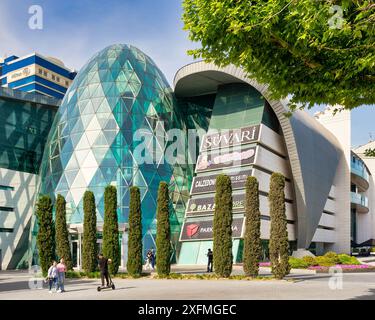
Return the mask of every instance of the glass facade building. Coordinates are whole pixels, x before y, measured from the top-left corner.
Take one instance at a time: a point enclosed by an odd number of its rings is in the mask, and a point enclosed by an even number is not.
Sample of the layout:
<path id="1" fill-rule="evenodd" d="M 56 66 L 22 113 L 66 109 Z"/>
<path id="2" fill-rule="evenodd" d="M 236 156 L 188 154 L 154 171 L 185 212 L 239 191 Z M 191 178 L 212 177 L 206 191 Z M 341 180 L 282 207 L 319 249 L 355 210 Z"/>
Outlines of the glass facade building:
<path id="1" fill-rule="evenodd" d="M 8 89 L 0 89 L 0 167 L 12 170 L 25 172 L 34 174 L 38 174 L 47 137 L 49 133 L 57 108 L 27 100 L 18 100 L 35 95 L 22 93 Z"/>
<path id="2" fill-rule="evenodd" d="M 164 141 L 166 133 L 169 129 L 184 128 L 182 117 L 178 112 L 172 91 L 164 76 L 151 59 L 135 47 L 124 45 L 115 45 L 106 48 L 94 56 L 81 70 L 66 94 L 52 127 L 42 163 L 40 193 L 55 196 L 59 193 L 66 198 L 69 226 L 83 224 L 83 195 L 86 190 L 93 191 L 96 199 L 98 225 L 102 225 L 104 212 L 104 188 L 108 185 L 116 185 L 118 194 L 118 221 L 125 232 L 129 209 L 129 186 L 136 186 L 140 188 L 142 205 L 143 242 L 144 251 L 155 246 L 157 192 L 160 181 L 169 182 L 171 203 L 171 230 L 174 249 L 177 247 L 179 234 L 185 211 L 185 204 L 188 198 L 191 169 L 187 164 L 173 165 L 162 160 L 165 150 L 172 142 Z M 37 227 L 34 223 L 34 245 Z M 185 152 L 178 157 L 185 158 Z M 137 139 L 137 135 L 144 137 Z"/>
<path id="3" fill-rule="evenodd" d="M 61 100 L 48 97 L 33 93 L 28 93 L 7 88 L 0 88 L 0 269 L 14 269 L 24 264 L 27 259 L 27 253 L 29 246 L 29 235 L 39 171 L 46 142 L 54 118 Z"/>

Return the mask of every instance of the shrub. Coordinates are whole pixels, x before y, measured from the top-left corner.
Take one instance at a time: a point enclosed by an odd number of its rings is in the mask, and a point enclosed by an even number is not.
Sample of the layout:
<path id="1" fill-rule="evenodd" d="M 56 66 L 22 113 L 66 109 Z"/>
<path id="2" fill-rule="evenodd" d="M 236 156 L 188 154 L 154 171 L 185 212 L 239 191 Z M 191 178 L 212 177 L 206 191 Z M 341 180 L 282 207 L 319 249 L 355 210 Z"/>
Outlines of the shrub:
<path id="1" fill-rule="evenodd" d="M 96 233 L 97 235 L 96 222 L 96 214 L 95 197 L 92 191 L 87 191 L 84 193 L 83 202 L 84 219 L 83 228 L 83 241 L 82 264 L 83 268 L 87 273 L 96 271 L 97 266 L 97 240 Z"/>
<path id="2" fill-rule="evenodd" d="M 68 271 L 73 269 L 73 265 L 70 248 L 69 239 L 69 233 L 67 228 L 66 219 L 66 203 L 65 199 L 62 195 L 58 194 L 57 197 L 56 204 L 55 227 L 56 232 L 55 236 L 56 242 L 56 250 L 58 258 L 64 258 L 65 263 Z"/>
<path id="3" fill-rule="evenodd" d="M 285 208 L 285 196 L 284 192 L 285 184 L 285 179 L 283 175 L 279 173 L 272 173 L 270 183 L 269 199 L 270 217 L 271 219 L 270 236 L 269 244 L 270 258 L 272 266 L 272 273 L 277 279 L 281 279 L 290 272 L 290 266 L 288 262 L 289 258 L 289 246 L 288 239 L 287 222 Z"/>
<path id="4" fill-rule="evenodd" d="M 156 265 L 158 276 L 168 276 L 170 273 L 171 243 L 170 236 L 170 230 L 169 211 L 170 207 L 169 196 L 168 184 L 162 180 L 159 185 L 157 203 L 157 223 L 156 246 Z"/>
<path id="5" fill-rule="evenodd" d="M 260 231 L 261 223 L 259 207 L 259 197 L 258 182 L 255 177 L 249 176 L 246 182 L 246 223 L 244 240 L 243 259 L 243 268 L 246 275 L 249 276 L 256 277 L 259 272 L 259 261 L 262 253 L 261 238 L 260 239 L 261 233 Z"/>
<path id="6" fill-rule="evenodd" d="M 38 225 L 37 244 L 38 251 L 39 257 L 39 262 L 44 276 L 47 276 L 48 269 L 52 262 L 55 258 L 55 230 L 53 221 L 52 210 L 52 203 L 51 198 L 47 195 L 42 195 L 38 200 L 36 207 L 36 213 Z"/>
<path id="7" fill-rule="evenodd" d="M 231 181 L 229 177 L 225 175 L 218 175 L 216 180 L 215 201 L 215 209 L 213 223 L 213 258 L 214 270 L 217 276 L 226 278 L 229 277 L 232 271 L 232 263 L 233 261 L 232 250 L 232 190 Z"/>
<path id="8" fill-rule="evenodd" d="M 340 262 L 340 260 L 338 254 L 332 251 L 327 252 L 324 256 L 326 258 L 332 261 L 333 264 L 339 264 Z"/>
<path id="9" fill-rule="evenodd" d="M 346 254 L 339 254 L 338 257 L 341 264 L 352 265 L 359 265 L 361 264 L 356 257 L 353 257 Z"/>
<path id="10" fill-rule="evenodd" d="M 307 267 L 313 266 L 317 266 L 318 264 L 315 257 L 309 256 L 305 256 L 301 259 L 309 266 Z"/>
<path id="11" fill-rule="evenodd" d="M 289 264 L 291 268 L 302 269 L 304 269 L 308 267 L 309 266 L 307 262 L 306 262 L 302 259 L 297 258 L 293 257 L 290 257 L 289 260 Z"/>
<path id="12" fill-rule="evenodd" d="M 112 263 L 109 266 L 109 272 L 113 274 L 117 274 L 120 264 L 120 253 L 119 232 L 118 227 L 117 204 L 117 191 L 115 186 L 109 185 L 105 188 L 104 197 L 104 214 L 103 237 L 103 255 L 107 258 L 112 259 Z"/>
<path id="13" fill-rule="evenodd" d="M 324 256 L 318 256 L 317 258 L 316 256 L 316 261 L 319 266 L 327 267 L 334 266 L 336 263 L 331 259 Z"/>
<path id="14" fill-rule="evenodd" d="M 140 191 L 138 187 L 134 186 L 130 188 L 129 222 L 128 250 L 127 270 L 130 275 L 134 277 L 139 277 L 142 272 L 142 237 L 141 206 Z"/>

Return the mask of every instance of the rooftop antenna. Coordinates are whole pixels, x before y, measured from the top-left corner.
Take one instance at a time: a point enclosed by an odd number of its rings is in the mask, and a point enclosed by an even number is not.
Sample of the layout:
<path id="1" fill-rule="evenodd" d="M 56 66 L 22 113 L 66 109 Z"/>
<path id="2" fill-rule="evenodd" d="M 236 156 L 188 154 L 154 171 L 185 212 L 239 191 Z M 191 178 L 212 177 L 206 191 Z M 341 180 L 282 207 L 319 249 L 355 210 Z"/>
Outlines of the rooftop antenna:
<path id="1" fill-rule="evenodd" d="M 372 142 L 373 140 L 373 133 L 371 132 L 369 132 L 370 140 L 369 142 Z"/>

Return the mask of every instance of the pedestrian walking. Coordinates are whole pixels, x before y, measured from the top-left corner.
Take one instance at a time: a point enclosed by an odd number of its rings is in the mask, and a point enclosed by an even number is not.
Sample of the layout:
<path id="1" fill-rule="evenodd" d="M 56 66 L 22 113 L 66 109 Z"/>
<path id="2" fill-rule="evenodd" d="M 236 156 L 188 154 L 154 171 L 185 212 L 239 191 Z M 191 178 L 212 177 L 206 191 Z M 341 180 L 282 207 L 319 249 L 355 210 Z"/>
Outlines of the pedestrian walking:
<path id="1" fill-rule="evenodd" d="M 148 250 L 146 256 L 146 260 L 145 258 L 146 262 L 144 267 L 145 269 L 146 270 L 150 270 L 151 268 L 151 252 L 152 251 Z"/>
<path id="2" fill-rule="evenodd" d="M 155 267 L 156 255 L 153 247 L 151 250 L 151 256 L 150 254 L 151 260 L 151 266 L 154 271 Z"/>
<path id="3" fill-rule="evenodd" d="M 60 293 L 65 292 L 65 274 L 67 270 L 66 267 L 63 257 L 62 259 L 61 257 L 59 265 L 58 263 L 56 267 L 57 271 L 57 281 L 58 285 L 57 288 L 59 289 L 56 291 Z"/>
<path id="4" fill-rule="evenodd" d="M 207 272 L 212 272 L 213 266 L 213 253 L 211 249 L 208 249 L 207 256 L 208 257 Z"/>
<path id="5" fill-rule="evenodd" d="M 57 292 L 58 273 L 57 272 L 57 263 L 58 262 L 54 261 L 53 262 L 49 269 L 48 270 L 47 278 L 49 285 L 49 293 L 52 293 L 52 286 L 53 284 L 55 288 L 55 292 Z"/>

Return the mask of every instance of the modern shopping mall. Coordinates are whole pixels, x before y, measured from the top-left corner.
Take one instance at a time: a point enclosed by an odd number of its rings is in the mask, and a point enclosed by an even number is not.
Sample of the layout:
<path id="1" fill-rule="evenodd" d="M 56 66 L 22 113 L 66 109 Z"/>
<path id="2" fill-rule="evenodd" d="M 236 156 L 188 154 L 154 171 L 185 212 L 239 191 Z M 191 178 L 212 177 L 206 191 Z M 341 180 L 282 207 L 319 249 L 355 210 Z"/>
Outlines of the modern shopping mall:
<path id="1" fill-rule="evenodd" d="M 155 246 L 157 189 L 161 180 L 169 182 L 171 237 L 173 251 L 172 262 L 180 264 L 205 264 L 207 249 L 212 247 L 212 226 L 216 175 L 224 173 L 231 177 L 233 191 L 233 256 L 235 262 L 241 262 L 244 230 L 244 185 L 247 175 L 258 177 L 260 193 L 261 233 L 265 259 L 267 255 L 270 224 L 268 198 L 270 175 L 279 171 L 286 177 L 285 198 L 291 254 L 323 253 L 329 250 L 349 254 L 355 245 L 375 245 L 375 188 L 374 184 L 375 158 L 366 156 L 364 150 L 375 147 L 375 140 L 352 150 L 351 143 L 351 112 L 342 111 L 334 115 L 334 107 L 329 107 L 312 117 L 307 111 L 296 110 L 290 118 L 286 116 L 286 101 L 275 101 L 270 98 L 266 85 L 257 83 L 234 65 L 223 68 L 203 62 L 192 63 L 177 70 L 172 89 L 162 72 L 145 53 L 130 45 L 112 45 L 95 54 L 78 72 L 62 100 L 35 93 L 26 93 L 8 88 L 0 89 L 0 265 L 2 269 L 13 269 L 37 263 L 38 255 L 36 244 L 37 224 L 34 208 L 38 194 L 49 194 L 54 199 L 61 193 L 67 200 L 67 219 L 74 265 L 80 269 L 83 226 L 83 195 L 86 190 L 94 191 L 97 210 L 98 244 L 100 248 L 104 209 L 104 187 L 110 184 L 117 187 L 121 254 L 121 265 L 126 266 L 129 202 L 129 186 L 138 186 L 141 192 L 144 251 Z M 167 150 L 175 146 L 174 161 L 164 161 Z M 170 132 L 180 132 L 179 140 L 169 136 Z"/>

